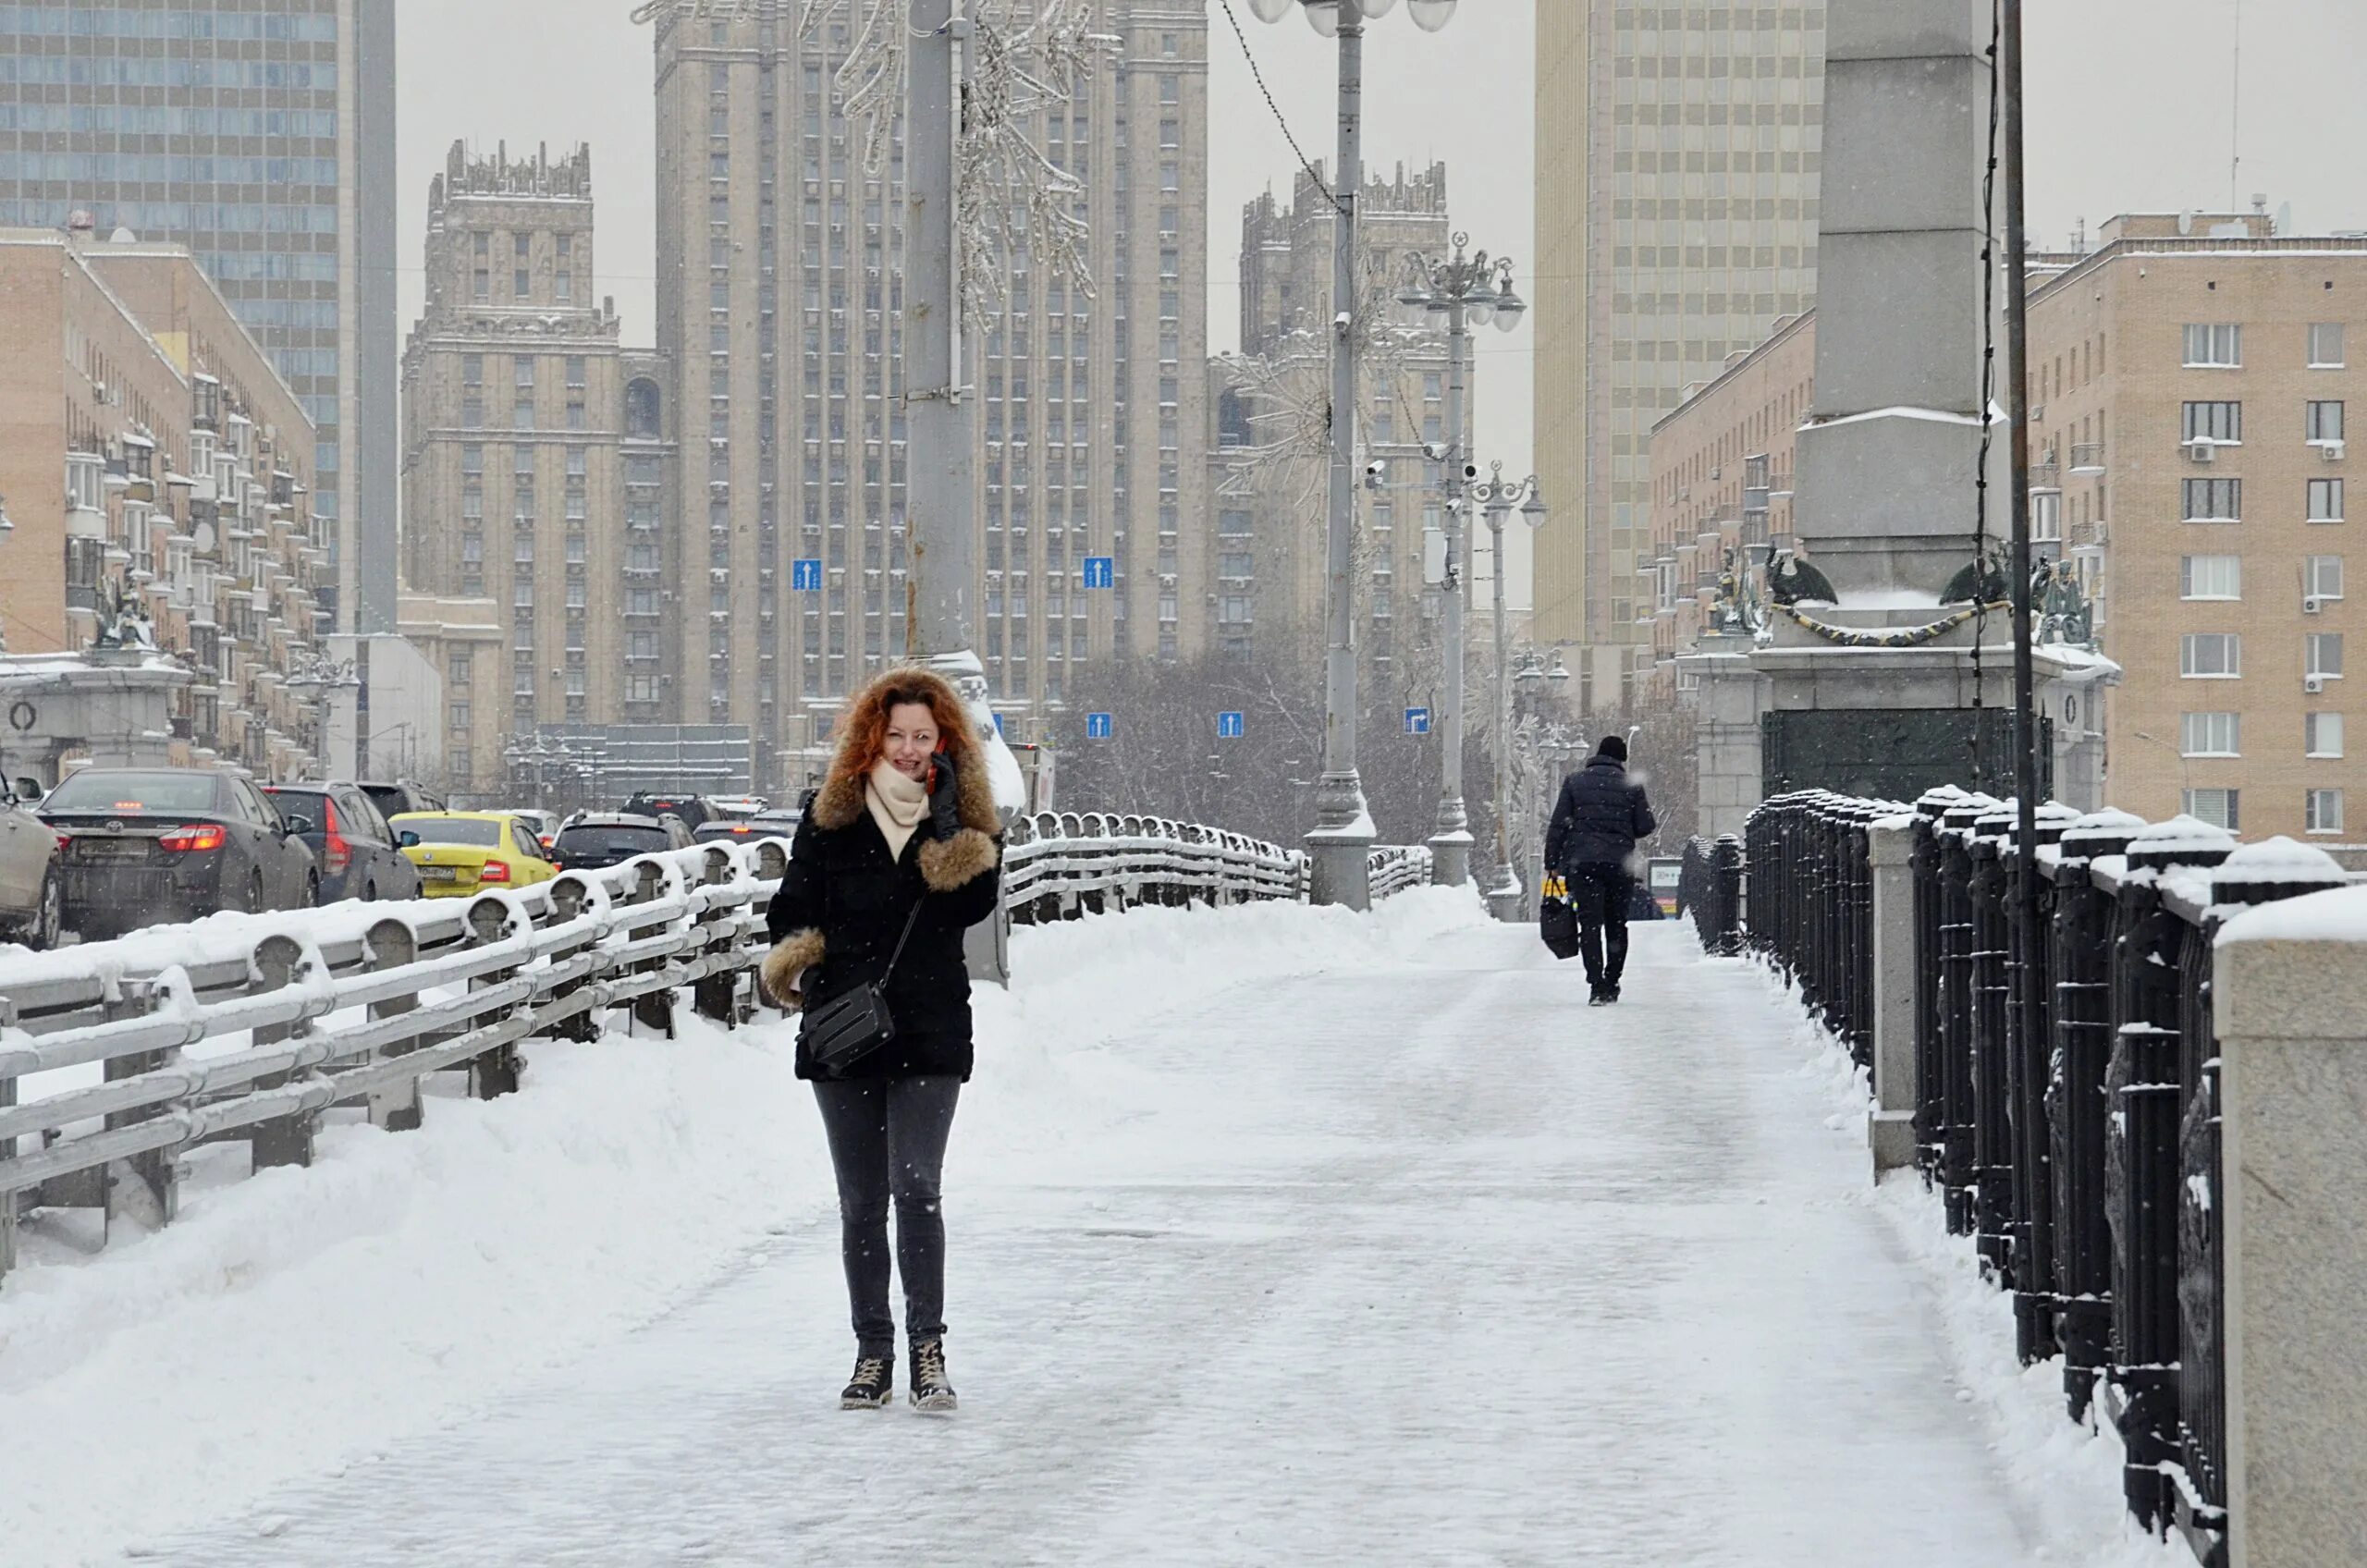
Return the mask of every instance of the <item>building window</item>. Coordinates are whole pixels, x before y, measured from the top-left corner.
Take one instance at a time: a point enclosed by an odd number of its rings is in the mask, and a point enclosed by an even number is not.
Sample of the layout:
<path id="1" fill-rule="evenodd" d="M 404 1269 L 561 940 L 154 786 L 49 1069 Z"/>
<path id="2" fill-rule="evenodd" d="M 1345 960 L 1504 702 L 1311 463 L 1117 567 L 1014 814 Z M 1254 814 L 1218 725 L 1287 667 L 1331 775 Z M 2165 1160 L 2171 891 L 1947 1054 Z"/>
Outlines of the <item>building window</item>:
<path id="1" fill-rule="evenodd" d="M 462 380 L 465 386 L 480 386 L 484 382 L 484 356 L 481 353 L 467 353 L 462 356 Z"/>
<path id="2" fill-rule="evenodd" d="M 2239 754 L 2239 715 L 2234 712 L 2189 712 L 2181 716 L 2181 754 L 2188 757 L 2209 756 L 2233 757 Z"/>
<path id="3" fill-rule="evenodd" d="M 2311 400 L 2306 404 L 2305 425 L 2305 439 L 2312 444 L 2326 444 L 2340 443 L 2344 439 L 2343 405 L 2342 400 Z"/>
<path id="4" fill-rule="evenodd" d="M 2344 324 L 2336 323 L 2311 324 L 2308 330 L 2308 363 L 2311 368 L 2343 368 L 2345 364 Z"/>
<path id="5" fill-rule="evenodd" d="M 2241 402 L 2231 401 L 2188 401 L 2183 404 L 2182 440 L 2186 442 L 2241 443 Z"/>
<path id="6" fill-rule="evenodd" d="M 2319 478 L 2307 481 L 2308 521 L 2312 522 L 2341 522 L 2344 519 L 2344 481 L 2339 478 Z"/>
<path id="7" fill-rule="evenodd" d="M 2188 324 L 2184 329 L 2184 364 L 2189 368 L 2236 368 L 2240 366 L 2240 325 L 2237 324 Z"/>
<path id="8" fill-rule="evenodd" d="M 2338 555 L 2317 555 L 2305 557 L 2304 594 L 2322 600 L 2338 600 L 2344 596 L 2343 557 Z"/>
<path id="9" fill-rule="evenodd" d="M 455 687 L 469 687 L 472 682 L 472 651 L 468 649 L 459 649 L 452 652 L 448 658 L 447 676 L 448 683 Z"/>
<path id="10" fill-rule="evenodd" d="M 2233 600 L 2241 598 L 2241 557 L 2230 555 L 2187 556 L 2181 558 L 2181 597 L 2186 599 Z"/>
<path id="11" fill-rule="evenodd" d="M 2305 754 L 2311 758 L 2338 759 L 2344 756 L 2343 718 L 2339 713 L 2305 713 Z"/>
<path id="12" fill-rule="evenodd" d="M 2336 834 L 2343 830 L 2343 790 L 2338 788 L 2312 788 L 2306 791 L 2306 831 L 2312 834 Z"/>
<path id="13" fill-rule="evenodd" d="M 2240 832 L 2239 811 L 2239 790 L 2235 789 L 2189 789 L 2182 791 L 2182 809 L 2184 813 L 2207 824 L 2234 832 Z"/>
<path id="14" fill-rule="evenodd" d="M 2240 638 L 2234 633 L 2188 633 L 2181 636 L 2181 676 L 2189 678 L 2235 679 L 2240 676 Z"/>
<path id="15" fill-rule="evenodd" d="M 2343 674 L 2343 634 L 2336 632 L 2312 632 L 2306 636 L 2306 675 L 2320 679 L 2340 679 Z"/>
<path id="16" fill-rule="evenodd" d="M 479 267 L 472 271 L 472 295 L 475 302 L 485 303 L 490 301 L 490 272 L 488 268 Z"/>
<path id="17" fill-rule="evenodd" d="M 2182 481 L 2184 519 L 2189 521 L 2231 522 L 2240 521 L 2241 481 L 2238 479 L 2207 479 L 2189 478 Z"/>

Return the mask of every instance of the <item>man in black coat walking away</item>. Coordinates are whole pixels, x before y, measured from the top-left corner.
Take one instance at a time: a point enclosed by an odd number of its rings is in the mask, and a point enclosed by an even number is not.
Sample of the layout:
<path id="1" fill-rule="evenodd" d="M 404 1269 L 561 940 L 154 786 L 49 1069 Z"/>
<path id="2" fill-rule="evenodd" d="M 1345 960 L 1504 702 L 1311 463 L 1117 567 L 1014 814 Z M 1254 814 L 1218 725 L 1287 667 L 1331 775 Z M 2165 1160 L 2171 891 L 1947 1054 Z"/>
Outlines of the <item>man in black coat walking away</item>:
<path id="1" fill-rule="evenodd" d="M 1642 787 L 1626 777 L 1627 747 L 1623 737 L 1606 736 L 1587 766 L 1566 777 L 1546 834 L 1544 866 L 1564 876 L 1580 926 L 1581 954 L 1590 987 L 1590 1006 L 1617 1002 L 1627 949 L 1626 917 L 1635 885 L 1627 865 L 1639 841 L 1655 832 L 1657 825 Z"/>

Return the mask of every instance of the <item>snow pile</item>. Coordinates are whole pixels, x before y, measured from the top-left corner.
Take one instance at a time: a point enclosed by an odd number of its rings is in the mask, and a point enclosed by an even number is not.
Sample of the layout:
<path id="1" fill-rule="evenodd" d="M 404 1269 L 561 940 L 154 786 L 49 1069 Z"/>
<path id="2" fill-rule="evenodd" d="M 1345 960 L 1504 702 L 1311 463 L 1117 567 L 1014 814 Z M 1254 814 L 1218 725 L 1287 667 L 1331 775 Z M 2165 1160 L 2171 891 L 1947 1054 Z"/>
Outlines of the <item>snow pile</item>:
<path id="1" fill-rule="evenodd" d="M 420 1132 L 390 1135 L 348 1121 L 324 1130 L 313 1169 L 277 1169 L 212 1190 L 196 1183 L 177 1223 L 75 1264 L 20 1268 L 0 1288 L 0 1537 L 8 1562 L 66 1563 L 239 1507 L 275 1483 L 341 1465 L 500 1399 L 534 1371 L 579 1359 L 698 1292 L 782 1232 L 829 1235 L 835 1190 L 808 1091 L 792 1077 L 793 1030 L 774 1024 L 727 1034 L 684 1010 L 676 1041 L 609 1035 L 591 1045 L 530 1041 L 524 1091 L 488 1104 L 434 1096 Z M 1417 888 L 1367 914 L 1270 904 L 1220 912 L 1153 909 L 1016 933 L 1013 992 L 977 991 L 980 1072 L 964 1101 L 971 1147 L 998 1158 L 1056 1158 L 1063 1126 L 1109 1129 L 1151 1085 L 1095 1057 L 1115 1021 L 1248 982 L 1401 964 L 1441 934 L 1486 918 L 1469 890 Z M 1277 1047 L 1245 1015 L 1242 1048 Z"/>
<path id="2" fill-rule="evenodd" d="M 2005 1476 L 2030 1514 L 2043 1561 L 2080 1564 L 2080 1568 L 2195 1568 L 2190 1551 L 2151 1536 L 2127 1513 L 2123 1495 L 2124 1446 L 2112 1427 L 2073 1423 L 2067 1414 L 2060 1356 L 2026 1367 L 2019 1364 L 2011 1295 L 1983 1278 L 1973 1239 L 1948 1233 L 1944 1201 L 1914 1170 L 1893 1170 L 1873 1188 L 1855 1190 L 1850 1198 L 1870 1205 L 1887 1221 L 1906 1258 L 1928 1285 L 1949 1366 L 1958 1384 L 1956 1397 L 1978 1412 Z M 1868 1074 L 1828 1032 L 1804 1022 L 1793 1042 L 1804 1056 L 1803 1072 L 1820 1082 L 1835 1109 L 1825 1123 L 1859 1152 L 1866 1148 L 1865 1120 L 1874 1107 Z"/>

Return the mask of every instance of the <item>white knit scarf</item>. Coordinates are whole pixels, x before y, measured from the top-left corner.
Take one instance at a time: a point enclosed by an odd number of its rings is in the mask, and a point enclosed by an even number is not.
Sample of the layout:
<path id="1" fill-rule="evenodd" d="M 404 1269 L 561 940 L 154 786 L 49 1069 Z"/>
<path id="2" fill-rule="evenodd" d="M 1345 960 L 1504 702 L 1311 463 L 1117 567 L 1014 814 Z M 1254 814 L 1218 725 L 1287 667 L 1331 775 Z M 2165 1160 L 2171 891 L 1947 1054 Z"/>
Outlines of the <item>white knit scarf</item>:
<path id="1" fill-rule="evenodd" d="M 901 853 L 928 809 L 928 792 L 924 783 L 901 774 L 884 757 L 875 764 L 866 784 L 865 798 L 869 811 L 894 859 L 901 860 Z"/>

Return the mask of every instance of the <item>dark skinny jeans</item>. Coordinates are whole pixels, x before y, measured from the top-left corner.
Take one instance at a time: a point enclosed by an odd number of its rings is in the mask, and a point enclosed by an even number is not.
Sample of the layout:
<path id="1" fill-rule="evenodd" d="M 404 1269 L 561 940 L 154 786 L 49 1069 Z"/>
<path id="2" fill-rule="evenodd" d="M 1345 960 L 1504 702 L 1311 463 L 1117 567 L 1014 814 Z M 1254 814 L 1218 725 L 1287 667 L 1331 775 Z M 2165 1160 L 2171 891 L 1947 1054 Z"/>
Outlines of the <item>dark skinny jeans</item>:
<path id="1" fill-rule="evenodd" d="M 1568 874 L 1567 883 L 1580 928 L 1581 956 L 1590 986 L 1616 987 L 1621 981 L 1628 952 L 1627 913 L 1634 890 L 1633 880 L 1619 863 L 1593 863 L 1578 865 Z"/>
<path id="2" fill-rule="evenodd" d="M 835 1169 L 842 1223 L 842 1255 L 859 1355 L 894 1359 L 896 1329 L 890 1306 L 888 1220 L 891 1198 L 896 1213 L 895 1268 L 904 1283 L 907 1333 L 914 1343 L 943 1337 L 945 1235 L 940 1201 L 941 1169 L 962 1082 L 953 1075 L 925 1075 L 900 1079 L 814 1083 Z"/>

